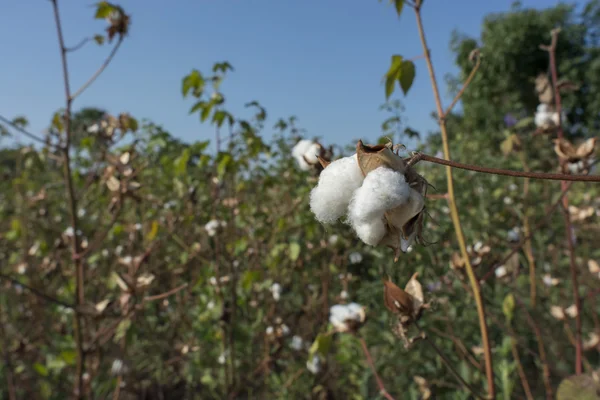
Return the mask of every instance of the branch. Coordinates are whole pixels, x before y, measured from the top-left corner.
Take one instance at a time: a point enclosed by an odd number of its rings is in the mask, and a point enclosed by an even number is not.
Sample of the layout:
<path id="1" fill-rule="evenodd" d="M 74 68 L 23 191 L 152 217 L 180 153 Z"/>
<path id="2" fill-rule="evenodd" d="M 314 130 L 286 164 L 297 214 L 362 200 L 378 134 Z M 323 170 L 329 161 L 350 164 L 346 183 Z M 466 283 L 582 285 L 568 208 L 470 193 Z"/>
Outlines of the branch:
<path id="1" fill-rule="evenodd" d="M 457 94 L 448 108 L 444 112 L 441 118 L 445 118 L 449 114 L 460 99 L 470 84 L 479 68 L 481 63 L 481 57 L 478 53 L 477 56 L 476 63 L 471 72 L 460 91 Z"/>
<path id="2" fill-rule="evenodd" d="M 489 398 L 493 400 L 496 396 L 495 392 L 492 355 L 489 339 L 484 305 L 480 290 L 479 283 L 471 265 L 470 258 L 467 252 L 465 239 L 461 224 L 455 197 L 452 173 L 452 168 L 447 165 L 446 170 L 448 200 L 451 216 L 460 250 L 462 258 L 465 260 L 465 267 L 470 283 L 477 309 L 482 342 L 484 349 L 485 366 Z M 444 158 L 450 160 L 450 151 L 446 123 L 443 117 L 443 110 L 440 95 L 430 54 L 425 35 L 420 11 L 423 0 L 416 0 L 414 9 L 420 38 L 428 69 L 438 115 L 441 135 L 443 144 Z"/>
<path id="3" fill-rule="evenodd" d="M 64 118 L 65 140 L 65 145 L 63 149 L 64 169 L 64 179 L 66 186 L 66 193 L 70 213 L 71 227 L 74 233 L 72 244 L 71 252 L 74 262 L 76 291 L 75 296 L 75 305 L 80 306 L 85 303 L 84 286 L 84 266 L 82 260 L 74 258 L 80 251 L 80 238 L 76 233 L 78 229 L 77 202 L 74 189 L 73 180 L 70 164 L 71 124 L 71 112 L 72 100 L 70 93 L 69 77 L 67 59 L 67 55 L 59 12 L 57 0 L 51 0 L 52 3 L 60 50 L 62 66 L 66 104 Z M 85 365 L 85 360 L 86 356 L 83 345 L 84 341 L 82 327 L 82 321 L 79 313 L 74 313 L 75 339 L 77 352 L 76 367 L 76 375 L 74 391 L 76 399 L 83 399 L 85 387 L 84 383 Z"/>
<path id="4" fill-rule="evenodd" d="M 23 128 L 15 124 L 11 121 L 1 115 L 0 116 L 0 120 L 13 128 L 22 134 L 36 141 L 41 143 L 46 144 L 46 141 L 42 138 L 36 135 L 31 133 Z"/>
<path id="5" fill-rule="evenodd" d="M 581 299 L 579 293 L 577 270 L 574 245 L 572 238 L 572 226 L 568 209 L 569 207 L 569 201 L 566 195 L 562 201 L 564 212 L 565 230 L 565 234 L 568 246 L 573 295 L 577 311 L 576 320 L 576 355 L 575 368 L 577 376 L 582 373 L 582 358 L 583 354 L 582 339 L 581 306 Z M 560 140 L 564 135 L 562 127 L 562 110 L 560 92 L 558 85 L 558 78 L 556 60 L 556 46 L 560 29 L 553 29 L 551 32 L 552 37 L 551 44 L 547 49 L 549 53 L 550 65 L 556 112 L 558 114 L 557 135 Z M 563 179 L 561 183 L 561 188 L 566 188 L 566 183 Z M 559 163 L 564 162 L 559 159 Z"/>
<path id="6" fill-rule="evenodd" d="M 186 283 L 184 284 L 179 286 L 164 293 L 156 295 L 150 296 L 145 297 L 144 300 L 146 302 L 163 299 L 172 295 L 186 288 L 189 285 Z"/>
<path id="7" fill-rule="evenodd" d="M 83 39 L 78 44 L 70 48 L 66 48 L 67 53 L 68 52 L 72 52 L 76 51 L 82 47 L 88 42 L 93 39 L 88 37 Z"/>
<path id="8" fill-rule="evenodd" d="M 600 175 L 575 175 L 552 173 L 544 173 L 509 170 L 497 168 L 479 166 L 471 164 L 466 164 L 454 161 L 443 159 L 417 152 L 413 157 L 417 158 L 417 160 L 422 160 L 455 168 L 490 174 L 523 178 L 527 178 L 547 180 L 555 180 L 581 182 L 600 182 Z"/>
<path id="9" fill-rule="evenodd" d="M 371 369 L 373 373 L 380 391 L 380 394 L 384 396 L 387 400 L 395 400 L 387 391 L 381 379 L 378 374 L 376 369 L 371 355 L 368 349 L 366 342 L 362 336 L 359 339 L 368 364 Z"/>
<path id="10" fill-rule="evenodd" d="M 124 36 L 120 35 L 118 40 L 109 55 L 104 62 L 100 67 L 74 94 L 70 96 L 70 100 L 72 101 L 76 98 L 96 80 L 107 67 L 111 62 L 120 46 L 123 41 Z"/>
<path id="11" fill-rule="evenodd" d="M 0 272 L 0 278 L 10 282 L 15 285 L 18 285 L 22 287 L 38 297 L 50 303 L 56 304 L 69 309 L 76 309 L 73 305 L 67 303 L 50 296 L 30 286 L 23 283 L 18 280 Z"/>

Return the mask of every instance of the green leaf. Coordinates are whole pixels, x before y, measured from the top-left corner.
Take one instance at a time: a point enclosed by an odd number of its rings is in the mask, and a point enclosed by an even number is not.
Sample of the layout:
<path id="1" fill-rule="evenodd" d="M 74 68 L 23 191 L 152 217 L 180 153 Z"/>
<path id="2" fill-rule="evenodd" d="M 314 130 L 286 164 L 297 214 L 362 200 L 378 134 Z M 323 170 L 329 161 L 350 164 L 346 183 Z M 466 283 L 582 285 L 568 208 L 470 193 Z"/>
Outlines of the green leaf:
<path id="1" fill-rule="evenodd" d="M 559 385 L 556 396 L 556 400 L 600 400 L 600 383 L 596 382 L 591 374 L 586 374 L 584 375 L 572 376 L 565 379 Z"/>
<path id="2" fill-rule="evenodd" d="M 67 350 L 69 351 L 64 351 L 60 353 L 60 358 L 68 365 L 75 365 L 77 354 L 74 350 Z"/>
<path id="3" fill-rule="evenodd" d="M 47 367 L 40 363 L 35 362 L 33 366 L 34 370 L 40 375 L 45 377 L 49 375 L 49 371 L 48 371 Z"/>
<path id="4" fill-rule="evenodd" d="M 115 12 L 115 7 L 111 3 L 104 1 L 100 1 L 102 2 L 97 3 L 97 8 L 95 16 L 96 19 L 104 19 L 110 16 L 110 15 L 114 10 Z"/>
<path id="5" fill-rule="evenodd" d="M 178 175 L 184 175 L 186 172 L 189 160 L 191 155 L 190 153 L 190 149 L 186 148 L 182 153 L 175 161 L 175 173 Z"/>
<path id="6" fill-rule="evenodd" d="M 398 17 L 399 16 L 401 15 L 404 3 L 404 0 L 392 0 L 389 2 L 393 2 L 395 6 Z"/>
<path id="7" fill-rule="evenodd" d="M 395 82 L 400 78 L 401 69 L 402 67 L 403 57 L 399 55 L 392 55 L 391 59 L 391 63 L 389 68 L 385 75 L 385 84 L 386 100 L 393 94 Z"/>
<path id="8" fill-rule="evenodd" d="M 124 338 L 131 325 L 131 321 L 128 319 L 124 319 L 126 320 L 121 321 L 117 327 L 115 334 L 113 339 L 115 343 Z"/>
<path id="9" fill-rule="evenodd" d="M 203 123 L 209 116 L 212 109 L 213 105 L 212 103 L 207 103 L 204 107 L 201 113 L 201 117 L 200 118 Z"/>
<path id="10" fill-rule="evenodd" d="M 157 221 L 153 221 L 151 227 L 151 229 L 147 236 L 147 240 L 150 241 L 154 240 L 156 237 L 158 233 L 159 227 L 159 225 Z"/>
<path id="11" fill-rule="evenodd" d="M 404 60 L 401 64 L 400 74 L 398 78 L 402 90 L 405 96 L 411 87 L 414 81 L 415 76 L 416 72 L 415 70 L 415 66 L 413 62 L 409 60 Z"/>
<path id="12" fill-rule="evenodd" d="M 512 294 L 508 294 L 505 298 L 503 302 L 502 309 L 506 319 L 509 324 L 512 321 L 514 313 L 515 303 L 514 297 Z"/>
<path id="13" fill-rule="evenodd" d="M 64 128 L 63 121 L 63 119 L 60 113 L 58 112 L 56 112 L 53 117 L 52 122 L 52 127 L 58 131 L 59 132 L 63 132 Z"/>
<path id="14" fill-rule="evenodd" d="M 289 256 L 291 260 L 295 262 L 299 257 L 301 249 L 300 245 L 297 242 L 293 242 L 289 244 Z"/>
<path id="15" fill-rule="evenodd" d="M 192 114 L 204 108 L 207 103 L 205 101 L 201 100 L 200 100 L 193 105 L 189 112 L 189 114 Z"/>
<path id="16" fill-rule="evenodd" d="M 194 93 L 193 93 L 195 97 L 200 97 L 203 92 L 205 83 L 205 79 L 199 71 L 194 69 L 190 74 L 183 78 L 182 83 L 182 93 L 185 98 L 191 89 L 194 89 Z"/>
<path id="17" fill-rule="evenodd" d="M 233 68 L 232 65 L 228 62 L 220 62 L 214 64 L 212 70 L 213 72 L 217 72 L 220 71 L 224 73 L 228 71 L 226 70 L 232 70 L 233 72 Z"/>
<path id="18" fill-rule="evenodd" d="M 28 120 L 24 117 L 23 116 L 19 116 L 19 117 L 14 118 L 12 122 L 15 125 L 21 128 L 25 128 L 28 124 Z"/>
<path id="19" fill-rule="evenodd" d="M 216 124 L 219 127 L 221 127 L 226 118 L 228 120 L 230 127 L 233 123 L 233 118 L 229 112 L 222 110 L 217 110 L 213 115 L 212 122 Z"/>
<path id="20" fill-rule="evenodd" d="M 309 350 L 309 355 L 308 359 L 311 360 L 316 353 L 320 354 L 323 358 L 326 357 L 331 345 L 333 336 L 329 334 L 325 334 L 321 333 L 316 338 Z"/>
<path id="21" fill-rule="evenodd" d="M 232 158 L 230 154 L 224 154 L 223 158 L 219 161 L 217 168 L 217 172 L 220 178 L 221 177 L 225 174 L 227 168 L 232 160 Z"/>
<path id="22" fill-rule="evenodd" d="M 262 275 L 261 271 L 255 270 L 253 271 L 247 271 L 242 275 L 242 279 L 241 280 L 242 286 L 246 291 L 250 290 L 254 282 L 256 282 L 260 280 Z"/>
<path id="23" fill-rule="evenodd" d="M 96 34 L 93 38 L 95 42 L 99 45 L 103 45 L 104 41 L 105 41 L 105 37 L 102 35 Z"/>

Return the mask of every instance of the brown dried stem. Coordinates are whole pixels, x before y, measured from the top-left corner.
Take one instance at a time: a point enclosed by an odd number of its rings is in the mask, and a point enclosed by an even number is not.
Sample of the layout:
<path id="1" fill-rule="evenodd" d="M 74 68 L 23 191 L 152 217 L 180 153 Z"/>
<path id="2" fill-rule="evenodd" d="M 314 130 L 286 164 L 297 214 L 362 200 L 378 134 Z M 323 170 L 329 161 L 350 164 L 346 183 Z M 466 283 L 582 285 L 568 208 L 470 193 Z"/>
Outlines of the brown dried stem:
<path id="1" fill-rule="evenodd" d="M 486 167 L 470 164 L 461 163 L 447 159 L 443 159 L 421 153 L 415 153 L 413 157 L 417 159 L 443 165 L 450 167 L 484 173 L 497 175 L 501 175 L 514 177 L 529 178 L 547 180 L 571 181 L 580 182 L 600 182 L 600 175 L 576 175 L 549 173 L 545 173 L 521 171 L 502 169 L 498 168 Z"/>
<path id="2" fill-rule="evenodd" d="M 378 374 L 376 369 L 371 355 L 369 351 L 365 340 L 361 337 L 358 338 L 360 342 L 368 364 L 372 371 L 376 380 L 381 395 L 383 395 L 386 399 L 391 400 L 395 400 L 387 391 L 381 379 Z"/>
<path id="3" fill-rule="evenodd" d="M 71 141 L 71 114 L 72 98 L 70 92 L 69 77 L 67 59 L 66 55 L 67 51 L 64 40 L 58 7 L 57 0 L 52 0 L 55 21 L 61 56 L 66 104 L 64 118 L 65 140 L 65 145 L 63 150 L 64 168 L 64 181 L 65 181 L 73 235 L 71 251 L 75 266 L 76 286 L 76 306 L 83 305 L 85 301 L 84 290 L 84 266 L 82 260 L 75 257 L 80 251 L 80 241 L 78 231 L 77 202 L 73 185 L 73 181 L 70 164 L 70 157 L 69 153 Z M 76 346 L 77 350 L 76 371 L 76 376 L 74 392 L 76 398 L 80 399 L 84 397 L 84 387 L 83 378 L 85 371 L 85 352 L 83 346 L 83 342 L 82 321 L 79 313 L 74 313 L 74 325 Z"/>
<path id="4" fill-rule="evenodd" d="M 579 293 L 577 268 L 575 258 L 575 251 L 572 236 L 572 226 L 569 211 L 569 203 L 568 196 L 564 196 L 562 202 L 564 211 L 565 231 L 565 236 L 568 244 L 570 267 L 571 276 L 574 300 L 577 311 L 575 339 L 576 341 L 576 351 L 575 370 L 577 375 L 582 374 L 582 334 L 581 311 L 581 301 Z M 551 44 L 547 49 L 549 55 L 553 89 L 554 90 L 555 110 L 558 115 L 558 125 L 557 134 L 559 139 L 562 139 L 564 135 L 562 127 L 562 109 L 560 93 L 558 86 L 558 77 L 556 61 L 556 46 L 560 29 L 555 29 L 551 31 L 552 37 Z M 563 191 L 566 186 L 566 182 L 563 180 L 560 185 Z"/>
<path id="5" fill-rule="evenodd" d="M 108 56 L 98 70 L 72 95 L 68 98 L 72 101 L 76 98 L 92 84 L 102 73 L 108 66 L 114 57 L 120 46 L 123 41 L 124 37 L 123 35 L 120 35 L 118 40 Z M 65 52 L 69 50 L 65 50 Z"/>
<path id="6" fill-rule="evenodd" d="M 485 365 L 489 398 L 495 400 L 495 393 L 491 347 L 489 341 L 484 305 L 480 291 L 479 283 L 471 265 L 469 256 L 467 252 L 464 234 L 462 230 L 454 193 L 452 170 L 451 166 L 446 167 L 448 200 L 451 216 L 462 257 L 465 261 L 465 267 L 471 286 L 476 304 L 485 358 Z M 418 28 L 420 38 L 428 69 L 431 83 L 434 94 L 435 102 L 439 120 L 439 124 L 442 138 L 444 156 L 445 160 L 450 160 L 450 153 L 448 136 L 444 112 L 431 58 L 425 35 L 420 11 L 421 5 L 421 0 L 417 0 L 414 7 Z"/>

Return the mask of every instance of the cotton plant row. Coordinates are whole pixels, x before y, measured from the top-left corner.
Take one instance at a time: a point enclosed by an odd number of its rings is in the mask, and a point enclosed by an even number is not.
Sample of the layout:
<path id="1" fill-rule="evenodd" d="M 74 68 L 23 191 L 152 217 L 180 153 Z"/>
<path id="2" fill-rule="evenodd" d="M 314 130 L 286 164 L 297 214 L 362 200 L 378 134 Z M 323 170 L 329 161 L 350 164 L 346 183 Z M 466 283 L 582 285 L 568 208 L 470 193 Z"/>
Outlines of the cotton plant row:
<path id="1" fill-rule="evenodd" d="M 357 236 L 366 244 L 372 246 L 386 246 L 392 248 L 397 259 L 401 251 L 406 252 L 415 241 L 422 241 L 421 235 L 425 205 L 425 199 L 428 183 L 403 159 L 397 153 L 392 144 L 370 146 L 358 141 L 357 152 L 351 156 L 341 158 L 332 162 L 323 161 L 325 168 L 320 174 L 317 186 L 310 193 L 310 207 L 317 220 L 325 224 L 331 224 L 341 219 L 352 227 Z"/>

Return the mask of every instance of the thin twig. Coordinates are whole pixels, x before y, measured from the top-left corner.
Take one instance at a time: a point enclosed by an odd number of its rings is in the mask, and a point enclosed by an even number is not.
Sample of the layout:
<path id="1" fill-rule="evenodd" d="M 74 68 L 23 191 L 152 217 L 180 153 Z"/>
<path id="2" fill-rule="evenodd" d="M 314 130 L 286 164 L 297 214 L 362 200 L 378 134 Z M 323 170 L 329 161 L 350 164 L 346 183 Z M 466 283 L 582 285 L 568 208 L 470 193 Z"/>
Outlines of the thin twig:
<path id="1" fill-rule="evenodd" d="M 70 309 L 75 309 L 75 306 L 62 301 L 48 295 L 42 292 L 41 291 L 21 282 L 20 281 L 5 274 L 0 273 L 0 279 L 2 279 L 10 282 L 14 285 L 18 285 L 23 288 L 40 298 L 48 302 L 56 304 L 64 307 Z"/>
<path id="2" fill-rule="evenodd" d="M 36 135 L 31 133 L 23 128 L 14 123 L 1 115 L 0 116 L 0 120 L 27 137 L 41 143 L 46 144 L 46 141 L 42 138 Z"/>
<path id="3" fill-rule="evenodd" d="M 100 67 L 74 94 L 69 97 L 71 101 L 78 97 L 85 89 L 90 86 L 107 67 L 111 62 L 120 46 L 123 41 L 124 36 L 120 35 L 118 40 L 109 55 L 104 62 Z"/>
<path id="4" fill-rule="evenodd" d="M 514 333 L 511 328 L 511 339 L 510 337 L 511 345 L 511 351 L 515 362 L 517 366 L 517 370 L 526 396 L 528 400 L 533 400 L 534 398 L 531 392 L 530 386 L 522 364 L 520 358 L 517 346 L 517 340 L 513 337 Z"/>
<path id="5" fill-rule="evenodd" d="M 442 118 L 447 117 L 454 107 L 458 102 L 473 79 L 477 72 L 480 66 L 481 62 L 481 56 L 478 54 L 475 65 L 471 71 L 467 79 L 460 90 L 457 94 L 448 108 L 443 112 Z"/>
<path id="6" fill-rule="evenodd" d="M 72 47 L 66 49 L 67 52 L 72 52 L 76 51 L 82 47 L 88 42 L 92 40 L 92 38 L 87 37 L 83 39 L 78 43 L 78 44 Z"/>
<path id="7" fill-rule="evenodd" d="M 486 375 L 488 386 L 489 399 L 495 399 L 495 392 L 492 355 L 491 348 L 488 336 L 488 331 L 483 300 L 480 291 L 479 283 L 471 265 L 470 258 L 467 252 L 464 234 L 461 225 L 455 198 L 452 173 L 452 168 L 448 165 L 446 170 L 448 201 L 452 219 L 462 258 L 465 260 L 465 267 L 473 293 L 476 304 L 482 341 L 484 349 Z M 434 95 L 439 121 L 440 130 L 443 144 L 444 158 L 450 161 L 450 151 L 446 123 L 444 116 L 440 95 L 430 54 L 425 35 L 420 11 L 422 3 L 422 0 L 417 0 L 414 9 L 420 38 L 428 69 L 430 79 Z"/>
<path id="8" fill-rule="evenodd" d="M 372 371 L 376 380 L 381 395 L 383 395 L 386 399 L 391 400 L 395 400 L 387 391 L 381 379 L 378 374 L 371 355 L 368 349 L 366 342 L 363 337 L 359 337 L 360 342 L 368 364 Z"/>
<path id="9" fill-rule="evenodd" d="M 576 319 L 576 331 L 575 335 L 576 345 L 576 351 L 575 370 L 577 375 L 582 374 L 582 336 L 581 311 L 581 299 L 579 294 L 577 265 L 576 267 L 574 243 L 572 237 L 572 226 L 569 211 L 569 203 L 568 196 L 564 196 L 563 201 L 565 228 L 565 235 L 568 245 L 570 266 L 573 294 L 577 312 Z M 551 33 L 552 37 L 551 44 L 547 49 L 549 53 L 552 82 L 553 87 L 556 113 L 558 114 L 557 135 L 559 139 L 563 139 L 562 118 L 562 110 L 560 92 L 558 85 L 558 77 L 556 61 L 556 46 L 560 29 L 553 29 Z M 563 190 L 567 186 L 564 180 L 560 183 Z M 562 163 L 560 158 L 558 162 Z"/>
<path id="10" fill-rule="evenodd" d="M 573 181 L 578 182 L 600 182 L 600 175 L 575 175 L 551 173 L 546 173 L 519 171 L 488 167 L 484 167 L 471 164 L 466 164 L 454 161 L 443 159 L 417 152 L 412 156 L 421 160 L 443 165 L 450 167 L 495 175 L 501 175 L 514 177 L 540 179 L 545 180 Z"/>
<path id="11" fill-rule="evenodd" d="M 189 284 L 185 283 L 184 284 L 170 290 L 164 293 L 156 295 L 144 297 L 144 301 L 147 302 L 163 299 L 172 295 L 182 290 L 188 286 L 188 285 Z"/>

